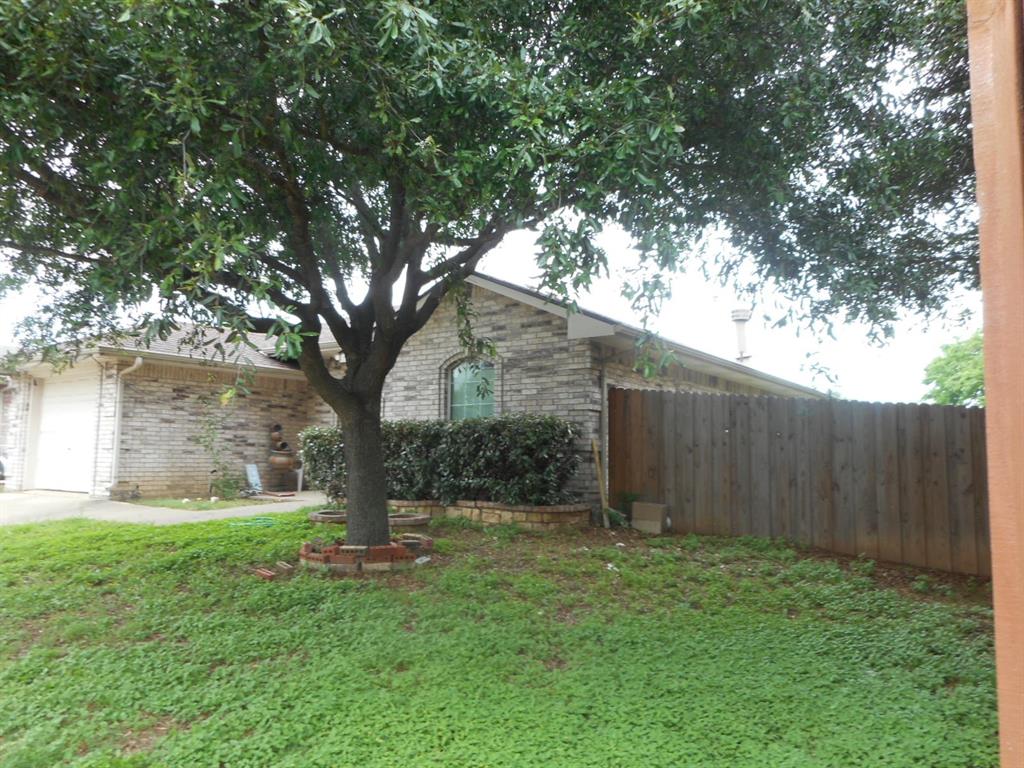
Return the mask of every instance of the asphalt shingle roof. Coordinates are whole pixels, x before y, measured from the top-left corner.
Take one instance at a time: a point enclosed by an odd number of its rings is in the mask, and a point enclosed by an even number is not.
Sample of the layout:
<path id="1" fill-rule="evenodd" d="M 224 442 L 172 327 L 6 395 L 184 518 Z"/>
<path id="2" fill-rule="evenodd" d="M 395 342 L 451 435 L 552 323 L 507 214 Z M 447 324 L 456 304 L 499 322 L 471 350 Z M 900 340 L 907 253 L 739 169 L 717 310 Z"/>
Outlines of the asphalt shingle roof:
<path id="1" fill-rule="evenodd" d="M 254 349 L 248 345 L 238 343 L 228 344 L 223 341 L 227 338 L 227 332 L 205 329 L 199 337 L 195 328 L 187 327 L 172 332 L 166 339 L 152 339 L 148 346 L 139 338 L 120 339 L 99 344 L 102 350 L 145 356 L 175 357 L 184 360 L 206 361 L 212 364 L 227 365 L 246 364 L 261 369 L 298 371 L 296 364 L 274 358 L 264 350 L 272 351 L 274 343 L 263 334 L 249 333 L 249 342 L 259 349 Z M 223 345 L 223 353 L 215 346 L 219 342 Z"/>

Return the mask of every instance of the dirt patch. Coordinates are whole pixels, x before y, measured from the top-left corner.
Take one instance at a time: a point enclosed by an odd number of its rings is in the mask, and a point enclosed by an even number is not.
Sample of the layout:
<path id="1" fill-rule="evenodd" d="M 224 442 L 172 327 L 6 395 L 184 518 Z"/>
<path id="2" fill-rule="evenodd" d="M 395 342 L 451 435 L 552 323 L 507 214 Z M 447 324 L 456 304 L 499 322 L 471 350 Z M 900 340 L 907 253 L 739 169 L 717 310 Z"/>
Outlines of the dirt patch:
<path id="1" fill-rule="evenodd" d="M 874 570 L 868 576 L 878 585 L 899 591 L 902 595 L 921 600 L 949 599 L 956 602 L 992 607 L 991 580 L 987 578 L 945 572 L 913 566 L 875 561 Z M 836 562 L 844 571 L 863 574 L 864 559 L 815 549 L 797 548 L 799 558 Z M 922 589 L 921 584 L 926 584 L 928 588 Z"/>
<path id="2" fill-rule="evenodd" d="M 16 649 L 14 653 L 14 658 L 23 658 L 31 649 L 37 645 L 42 638 L 46 630 L 48 617 L 41 619 L 32 619 L 22 622 L 22 627 L 25 637 L 16 645 Z"/>
<path id="3" fill-rule="evenodd" d="M 574 607 L 562 605 L 558 609 L 555 616 L 557 621 L 563 624 L 571 626 L 576 624 L 578 620 L 576 615 L 576 611 Z"/>
<path id="4" fill-rule="evenodd" d="M 845 571 L 869 576 L 877 585 L 896 590 L 912 598 L 932 600 L 946 598 L 960 603 L 965 602 L 981 606 L 992 606 L 990 578 L 951 573 L 907 565 L 875 561 L 870 573 L 864 571 L 865 559 L 813 548 L 791 545 L 798 559 L 810 559 L 835 562 Z M 651 551 L 662 548 L 648 546 L 648 537 L 631 530 L 586 529 L 589 536 L 578 540 L 584 544 L 591 542 L 606 546 L 624 542 L 628 551 L 640 549 Z M 736 569 L 746 569 L 752 558 L 748 556 L 734 562 L 723 562 L 716 557 L 717 545 L 728 545 L 734 539 L 701 535 L 702 548 L 687 550 L 687 557 L 693 561 L 704 562 L 710 567 L 718 566 L 739 573 Z M 688 534 L 670 533 L 657 537 L 661 541 L 670 538 L 680 541 L 672 548 L 679 549 Z M 922 582 L 928 585 L 926 589 L 921 588 Z"/>
<path id="5" fill-rule="evenodd" d="M 419 592 L 426 587 L 426 583 L 420 578 L 419 569 L 437 567 L 442 559 L 432 555 L 432 559 L 430 563 L 423 565 L 416 565 L 411 570 L 395 572 L 385 572 L 379 575 L 373 574 L 344 574 L 340 578 L 372 579 L 377 580 L 390 588 L 411 593 Z"/>
<path id="6" fill-rule="evenodd" d="M 550 671 L 563 669 L 567 666 L 567 662 L 559 656 L 555 656 L 546 660 L 544 663 L 545 668 Z"/>
<path id="7" fill-rule="evenodd" d="M 190 726 L 180 723 L 170 716 L 159 716 L 150 725 L 139 729 L 130 729 L 123 734 L 120 743 L 120 748 L 123 753 L 128 754 L 147 752 L 151 750 L 157 742 L 173 732 L 187 731 Z"/>

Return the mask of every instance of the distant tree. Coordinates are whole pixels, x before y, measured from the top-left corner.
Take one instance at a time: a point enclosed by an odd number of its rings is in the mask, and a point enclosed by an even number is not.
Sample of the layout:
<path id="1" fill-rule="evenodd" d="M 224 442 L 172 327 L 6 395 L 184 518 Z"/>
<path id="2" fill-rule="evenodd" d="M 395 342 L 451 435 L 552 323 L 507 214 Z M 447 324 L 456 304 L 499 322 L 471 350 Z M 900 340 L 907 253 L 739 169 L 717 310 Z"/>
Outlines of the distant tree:
<path id="1" fill-rule="evenodd" d="M 941 355 L 927 365 L 924 383 L 931 387 L 924 399 L 938 404 L 980 406 L 984 405 L 985 398 L 983 347 L 983 333 L 979 330 L 972 337 L 943 346 Z"/>
<path id="2" fill-rule="evenodd" d="M 812 316 L 838 311 L 884 324 L 903 306 L 934 310 L 953 285 L 977 283 L 963 0 L 354 0 L 6 0 L 0 8 L 0 290 L 35 281 L 48 293 L 25 342 L 35 350 L 114 328 L 129 311 L 155 335 L 181 317 L 230 329 L 237 339 L 254 330 L 277 336 L 281 351 L 296 358 L 312 387 L 335 410 L 345 431 L 350 541 L 376 545 L 389 536 L 380 423 L 383 385 L 405 343 L 509 231 L 537 228 L 542 283 L 567 295 L 587 284 L 607 263 L 594 238 L 608 224 L 628 231 L 647 274 L 633 295 L 640 301 L 660 293 L 662 272 L 680 267 L 704 236 L 725 234 L 736 247 L 713 267 L 722 276 L 741 274 L 737 259 L 747 259 L 754 275 L 806 300 Z M 320 353 L 320 334 L 334 338 L 345 356 L 345 375 L 335 378 Z M 161 303 L 156 317 L 141 314 L 154 293 Z"/>

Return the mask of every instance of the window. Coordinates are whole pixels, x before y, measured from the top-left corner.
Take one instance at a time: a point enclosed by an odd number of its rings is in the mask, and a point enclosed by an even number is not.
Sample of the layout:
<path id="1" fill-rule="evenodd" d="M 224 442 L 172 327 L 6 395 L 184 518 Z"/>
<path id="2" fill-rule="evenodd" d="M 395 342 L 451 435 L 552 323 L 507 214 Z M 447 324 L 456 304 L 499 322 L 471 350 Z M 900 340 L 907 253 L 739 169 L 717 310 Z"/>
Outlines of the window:
<path id="1" fill-rule="evenodd" d="M 492 416 L 495 409 L 495 398 L 494 393 L 495 385 L 493 364 L 481 362 L 465 362 L 452 369 L 450 376 L 450 418 L 454 420 Z"/>

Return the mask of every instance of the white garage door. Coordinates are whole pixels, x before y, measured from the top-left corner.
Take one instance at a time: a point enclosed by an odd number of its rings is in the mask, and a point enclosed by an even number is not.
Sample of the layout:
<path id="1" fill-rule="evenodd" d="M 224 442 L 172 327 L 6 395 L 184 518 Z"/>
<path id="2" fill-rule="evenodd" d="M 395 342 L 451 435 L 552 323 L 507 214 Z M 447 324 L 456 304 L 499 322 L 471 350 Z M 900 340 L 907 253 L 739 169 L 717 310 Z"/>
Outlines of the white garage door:
<path id="1" fill-rule="evenodd" d="M 35 466 L 33 487 L 43 489 L 88 492 L 92 485 L 97 419 L 98 378 L 96 373 L 74 376 L 73 372 L 67 376 L 58 376 L 41 383 L 38 404 L 38 425 L 36 433 Z"/>

